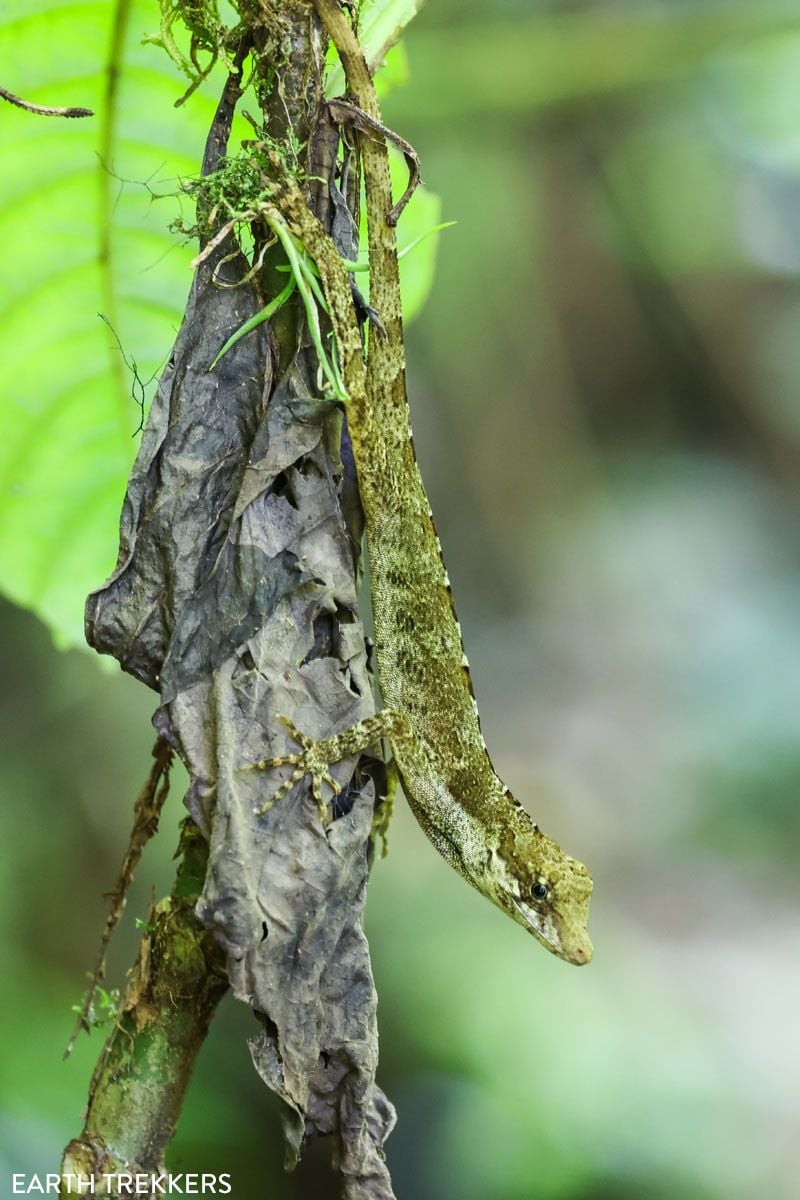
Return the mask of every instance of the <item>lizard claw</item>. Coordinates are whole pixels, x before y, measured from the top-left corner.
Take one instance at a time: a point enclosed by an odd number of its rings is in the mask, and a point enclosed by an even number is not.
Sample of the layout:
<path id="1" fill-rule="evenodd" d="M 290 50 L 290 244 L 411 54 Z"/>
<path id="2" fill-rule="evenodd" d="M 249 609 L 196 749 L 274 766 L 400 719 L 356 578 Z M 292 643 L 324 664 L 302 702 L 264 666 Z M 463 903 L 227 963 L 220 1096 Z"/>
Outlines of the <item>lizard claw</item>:
<path id="1" fill-rule="evenodd" d="M 293 766 L 294 770 L 269 799 L 253 809 L 255 815 L 263 815 L 307 775 L 311 776 L 312 792 L 324 825 L 331 817 L 330 808 L 322 798 L 322 784 L 326 783 L 337 797 L 342 788 L 328 770 L 330 760 L 325 742 L 315 742 L 300 731 L 289 718 L 279 715 L 278 720 L 289 732 L 292 738 L 300 747 L 300 752 L 258 760 L 239 769 L 244 770 L 267 770 L 278 767 Z"/>

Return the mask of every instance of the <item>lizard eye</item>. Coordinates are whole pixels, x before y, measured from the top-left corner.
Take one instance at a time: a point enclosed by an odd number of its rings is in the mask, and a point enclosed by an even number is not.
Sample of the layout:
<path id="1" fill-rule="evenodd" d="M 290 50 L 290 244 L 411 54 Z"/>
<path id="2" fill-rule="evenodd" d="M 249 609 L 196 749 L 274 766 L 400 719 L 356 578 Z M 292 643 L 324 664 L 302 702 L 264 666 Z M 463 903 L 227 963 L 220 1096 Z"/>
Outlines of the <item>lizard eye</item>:
<path id="1" fill-rule="evenodd" d="M 531 893 L 534 899 L 541 901 L 546 899 L 549 894 L 549 889 L 545 884 L 538 882 L 531 886 Z"/>

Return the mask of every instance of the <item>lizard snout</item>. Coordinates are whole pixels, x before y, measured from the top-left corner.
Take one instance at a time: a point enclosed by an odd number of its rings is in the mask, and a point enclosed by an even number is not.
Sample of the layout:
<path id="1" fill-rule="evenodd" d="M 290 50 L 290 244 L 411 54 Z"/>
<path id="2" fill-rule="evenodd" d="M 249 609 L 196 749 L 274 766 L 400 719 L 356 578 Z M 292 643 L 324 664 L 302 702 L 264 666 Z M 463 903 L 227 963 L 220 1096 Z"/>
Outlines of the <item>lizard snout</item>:
<path id="1" fill-rule="evenodd" d="M 570 962 L 576 965 L 584 965 L 590 962 L 593 956 L 593 949 L 591 943 L 586 939 L 573 947 L 570 952 L 568 957 Z"/>

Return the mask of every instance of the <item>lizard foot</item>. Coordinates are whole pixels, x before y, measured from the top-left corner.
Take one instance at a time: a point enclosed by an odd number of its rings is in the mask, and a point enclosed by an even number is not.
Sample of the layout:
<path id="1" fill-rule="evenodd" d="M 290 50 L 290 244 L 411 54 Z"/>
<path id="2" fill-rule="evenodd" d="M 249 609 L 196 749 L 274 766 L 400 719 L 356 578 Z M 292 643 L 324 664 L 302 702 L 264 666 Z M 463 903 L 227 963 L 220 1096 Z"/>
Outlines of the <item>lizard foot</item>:
<path id="1" fill-rule="evenodd" d="M 278 720 L 287 728 L 292 738 L 302 749 L 297 753 L 262 759 L 244 766 L 240 770 L 268 770 L 276 767 L 293 766 L 295 770 L 266 801 L 252 810 L 256 816 L 264 815 L 298 783 L 307 775 L 311 775 L 312 791 L 323 825 L 327 824 L 331 816 L 330 807 L 322 798 L 322 784 L 326 783 L 337 796 L 342 790 L 327 768 L 336 756 L 331 755 L 330 741 L 314 741 L 308 738 L 287 717 L 279 716 Z"/>
<path id="2" fill-rule="evenodd" d="M 386 772 L 386 792 L 376 810 L 372 823 L 371 836 L 374 844 L 379 837 L 382 845 L 381 854 L 382 859 L 388 854 L 388 829 L 393 815 L 396 796 L 400 780 L 399 774 L 394 757 L 387 763 Z"/>

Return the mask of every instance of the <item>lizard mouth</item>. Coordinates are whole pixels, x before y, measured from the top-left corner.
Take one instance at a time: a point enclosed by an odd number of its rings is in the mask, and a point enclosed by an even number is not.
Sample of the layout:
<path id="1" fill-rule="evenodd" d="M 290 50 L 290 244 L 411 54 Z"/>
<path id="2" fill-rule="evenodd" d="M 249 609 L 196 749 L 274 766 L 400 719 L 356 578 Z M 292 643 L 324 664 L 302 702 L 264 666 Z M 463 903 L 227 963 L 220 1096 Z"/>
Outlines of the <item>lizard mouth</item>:
<path id="1" fill-rule="evenodd" d="M 525 927 L 545 946 L 553 952 L 559 955 L 562 953 L 562 946 L 555 933 L 549 934 L 542 929 L 537 921 L 539 915 L 537 911 L 517 897 L 512 897 L 513 901 Z"/>
<path id="2" fill-rule="evenodd" d="M 539 913 L 517 897 L 513 897 L 514 903 L 525 927 L 540 943 L 557 956 L 574 965 L 584 965 L 591 961 L 593 953 L 591 943 L 585 932 L 578 940 L 566 942 L 560 935 L 554 921 L 552 933 L 544 931 L 538 923 Z"/>

